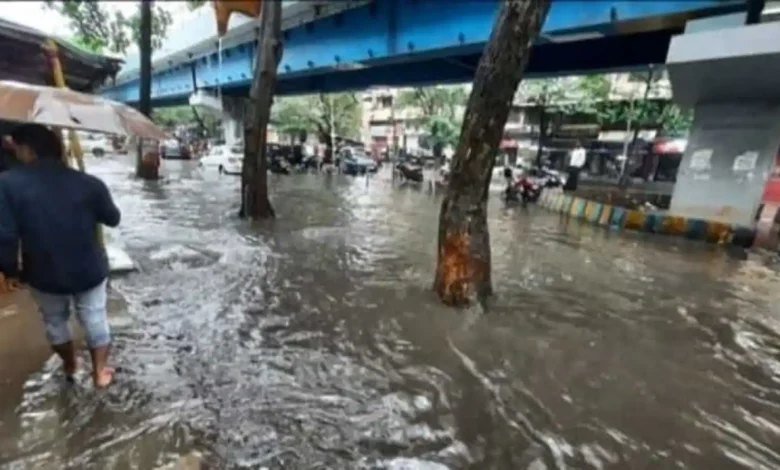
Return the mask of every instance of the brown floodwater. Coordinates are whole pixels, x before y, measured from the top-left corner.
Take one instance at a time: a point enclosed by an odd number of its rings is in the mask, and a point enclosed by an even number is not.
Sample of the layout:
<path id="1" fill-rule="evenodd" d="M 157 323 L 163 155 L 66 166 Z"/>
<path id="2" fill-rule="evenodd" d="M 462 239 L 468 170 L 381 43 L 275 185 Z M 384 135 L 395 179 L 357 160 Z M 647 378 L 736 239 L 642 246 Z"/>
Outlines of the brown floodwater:
<path id="1" fill-rule="evenodd" d="M 537 209 L 505 208 L 492 193 L 490 213 L 496 295 L 486 313 L 478 308 L 458 311 L 441 306 L 431 292 L 439 196 L 413 187 L 393 187 L 386 172 L 370 179 L 319 175 L 271 176 L 273 200 L 279 218 L 275 222 L 252 224 L 235 219 L 237 179 L 201 171 L 191 163 L 166 162 L 167 183 L 145 183 L 129 178 L 130 162 L 106 159 L 88 164 L 109 183 L 125 217 L 115 236 L 139 262 L 141 271 L 112 281 L 112 288 L 127 303 L 111 311 L 118 379 L 108 391 L 94 392 L 84 372 L 74 387 L 61 383 L 57 362 L 52 359 L 19 380 L 14 398 L 0 400 L 0 469 L 162 469 L 184 456 L 212 469 L 635 469 L 772 470 L 780 467 L 780 278 L 774 268 L 759 260 L 737 261 L 704 244 L 607 231 L 571 222 Z"/>

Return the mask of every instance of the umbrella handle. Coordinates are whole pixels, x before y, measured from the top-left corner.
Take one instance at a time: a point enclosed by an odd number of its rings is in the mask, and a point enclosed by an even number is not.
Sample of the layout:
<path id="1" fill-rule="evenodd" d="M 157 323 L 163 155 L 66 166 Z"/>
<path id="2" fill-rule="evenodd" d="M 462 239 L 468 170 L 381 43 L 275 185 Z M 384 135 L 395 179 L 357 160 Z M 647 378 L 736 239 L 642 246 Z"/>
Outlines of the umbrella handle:
<path id="1" fill-rule="evenodd" d="M 50 64 L 55 87 L 60 88 L 67 88 L 56 42 L 52 39 L 48 39 L 43 42 L 42 48 Z M 76 161 L 79 170 L 85 172 L 85 166 L 83 160 L 83 153 L 78 136 L 74 130 L 69 130 L 69 152 Z M 103 231 L 102 225 L 98 224 L 96 228 L 96 236 L 102 247 L 105 247 Z M 62 133 L 58 128 L 58 133 L 63 143 Z M 67 164 L 67 155 L 65 158 Z"/>

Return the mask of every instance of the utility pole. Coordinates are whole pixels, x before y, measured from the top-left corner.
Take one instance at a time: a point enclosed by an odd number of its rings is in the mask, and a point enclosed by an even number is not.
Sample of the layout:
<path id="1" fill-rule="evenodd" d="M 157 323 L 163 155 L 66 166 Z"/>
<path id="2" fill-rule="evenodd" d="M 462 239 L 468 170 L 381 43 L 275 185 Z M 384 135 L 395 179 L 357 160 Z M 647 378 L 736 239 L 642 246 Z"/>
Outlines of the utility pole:
<path id="1" fill-rule="evenodd" d="M 152 2 L 147 0 L 141 2 L 140 7 L 140 42 L 139 46 L 140 66 L 140 89 L 139 104 L 140 112 L 149 118 L 151 114 L 151 58 Z"/>
<path id="2" fill-rule="evenodd" d="M 390 110 L 391 132 L 391 141 L 388 147 L 388 159 L 394 160 L 397 154 L 397 140 L 396 129 L 395 106 L 395 93 L 391 92 Z M 392 155 L 390 155 L 390 149 L 392 149 Z"/>
<path id="3" fill-rule="evenodd" d="M 335 122 L 334 103 L 333 94 L 328 94 L 329 110 L 329 121 L 330 123 L 329 130 L 331 149 L 331 159 L 333 164 L 337 163 L 336 162 L 336 145 Z M 341 168 L 336 168 L 337 172 Z"/>
<path id="4" fill-rule="evenodd" d="M 151 98 L 151 79 L 152 69 L 151 65 L 152 53 L 151 41 L 152 27 L 152 0 L 143 0 L 140 5 L 140 41 L 139 45 L 140 67 L 139 108 L 140 112 L 150 118 L 152 113 Z M 156 179 L 158 175 L 159 162 L 155 142 L 140 140 L 138 144 L 136 159 L 136 176 L 145 179 Z"/>

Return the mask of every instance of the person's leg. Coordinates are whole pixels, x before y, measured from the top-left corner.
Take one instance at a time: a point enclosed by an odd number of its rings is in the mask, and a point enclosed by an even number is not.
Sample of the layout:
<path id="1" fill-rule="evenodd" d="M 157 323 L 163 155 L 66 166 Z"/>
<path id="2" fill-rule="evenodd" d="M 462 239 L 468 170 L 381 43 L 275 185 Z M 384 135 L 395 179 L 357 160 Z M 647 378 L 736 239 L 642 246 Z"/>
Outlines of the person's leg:
<path id="1" fill-rule="evenodd" d="M 64 372 L 69 379 L 75 374 L 77 367 L 77 359 L 68 324 L 70 313 L 70 300 L 69 296 L 49 294 L 31 288 L 30 292 L 41 313 L 44 324 L 46 336 L 54 352 L 62 359 Z"/>
<path id="2" fill-rule="evenodd" d="M 107 283 L 105 279 L 101 284 L 90 290 L 74 296 L 76 311 L 79 319 L 85 331 L 86 341 L 90 351 L 93 368 L 93 379 L 95 386 L 101 388 L 109 385 L 113 377 L 113 370 L 107 366 L 111 338 L 107 315 Z"/>
<path id="3" fill-rule="evenodd" d="M 572 182 L 571 191 L 575 191 L 577 190 L 580 174 L 581 168 L 575 168 L 572 173 Z"/>

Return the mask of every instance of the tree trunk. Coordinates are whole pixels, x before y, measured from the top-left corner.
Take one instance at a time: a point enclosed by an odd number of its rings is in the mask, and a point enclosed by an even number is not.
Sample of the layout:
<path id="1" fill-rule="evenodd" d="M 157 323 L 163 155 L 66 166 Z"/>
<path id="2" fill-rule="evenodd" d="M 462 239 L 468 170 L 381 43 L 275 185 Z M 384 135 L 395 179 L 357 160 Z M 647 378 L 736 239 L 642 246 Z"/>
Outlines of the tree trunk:
<path id="1" fill-rule="evenodd" d="M 202 135 L 207 129 L 205 123 L 197 111 L 196 107 L 192 105 L 191 109 L 193 116 L 196 121 L 198 128 L 200 134 Z"/>
<path id="2" fill-rule="evenodd" d="M 239 216 L 256 219 L 273 218 L 275 213 L 268 197 L 267 168 L 267 130 L 276 82 L 276 71 L 283 52 L 281 40 L 281 0 L 265 0 L 262 4 L 260 35 L 260 43 L 257 49 L 255 67 L 245 121 L 245 150 L 242 174 L 242 202 Z"/>
<path id="3" fill-rule="evenodd" d="M 151 63 L 152 49 L 151 45 L 152 23 L 152 1 L 143 1 L 140 6 L 141 10 L 139 51 L 140 59 L 140 74 L 139 111 L 146 116 L 151 118 L 152 107 L 151 102 Z M 136 176 L 145 179 L 157 179 L 159 175 L 159 157 L 156 144 L 149 142 L 139 141 L 136 151 Z"/>
<path id="4" fill-rule="evenodd" d="M 495 160 L 514 95 L 524 73 L 533 43 L 539 32 L 549 9 L 551 0 L 505 0 L 502 5 L 491 35 L 480 60 L 469 99 L 457 148 L 453 159 L 450 183 L 440 210 L 437 261 L 434 289 L 445 304 L 456 306 L 468 305 L 475 297 L 481 302 L 492 293 L 490 240 L 487 223 L 487 195 Z"/>
<path id="5" fill-rule="evenodd" d="M 626 157 L 628 163 L 628 154 L 634 154 L 636 145 L 641 127 L 643 123 L 641 118 L 646 118 L 646 116 L 638 117 L 628 149 Z M 649 98 L 650 93 L 654 76 L 654 70 L 652 66 L 650 66 L 645 84 L 645 88 L 642 100 L 643 106 L 647 106 L 646 102 Z M 642 161 L 644 167 L 644 160 L 643 162 Z"/>

